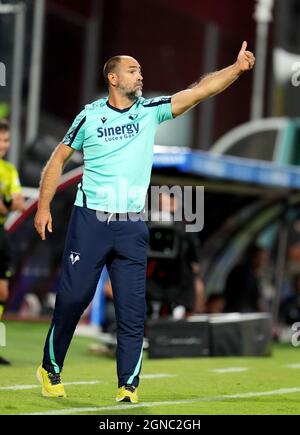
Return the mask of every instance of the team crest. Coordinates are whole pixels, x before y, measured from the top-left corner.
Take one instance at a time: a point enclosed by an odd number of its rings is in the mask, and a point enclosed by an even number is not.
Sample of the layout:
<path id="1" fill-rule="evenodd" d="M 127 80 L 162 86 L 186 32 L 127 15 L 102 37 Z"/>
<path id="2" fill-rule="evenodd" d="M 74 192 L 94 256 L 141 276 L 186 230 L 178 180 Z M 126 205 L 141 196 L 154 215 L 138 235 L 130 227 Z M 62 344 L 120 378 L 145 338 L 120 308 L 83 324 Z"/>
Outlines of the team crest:
<path id="1" fill-rule="evenodd" d="M 72 265 L 73 265 L 80 260 L 80 254 L 75 252 L 70 251 L 72 252 L 71 253 L 69 257 L 71 261 Z"/>

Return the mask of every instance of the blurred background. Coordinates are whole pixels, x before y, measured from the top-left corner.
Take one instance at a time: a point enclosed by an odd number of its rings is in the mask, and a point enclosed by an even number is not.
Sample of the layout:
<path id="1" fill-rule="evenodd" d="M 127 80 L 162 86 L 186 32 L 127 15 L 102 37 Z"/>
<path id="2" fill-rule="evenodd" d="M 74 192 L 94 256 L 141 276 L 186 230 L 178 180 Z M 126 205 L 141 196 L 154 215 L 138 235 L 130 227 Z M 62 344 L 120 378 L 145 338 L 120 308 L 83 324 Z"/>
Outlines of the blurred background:
<path id="1" fill-rule="evenodd" d="M 154 165 L 151 186 L 204 186 L 204 229 L 189 236 L 177 224 L 151 223 L 147 280 L 148 328 L 158 320 L 185 320 L 228 312 L 247 313 L 263 313 L 273 338 L 284 340 L 293 323 L 300 321 L 300 107 L 300 0 L 212 0 L 208 1 L 184 0 L 71 0 L 2 0 L 0 4 L 0 60 L 1 64 L 0 117 L 9 119 L 12 130 L 12 144 L 7 159 L 18 168 L 27 203 L 25 212 L 11 214 L 5 225 L 12 242 L 14 274 L 11 280 L 6 317 L 50 319 L 59 281 L 60 265 L 66 229 L 77 186 L 82 174 L 82 155 L 75 153 L 67 166 L 53 204 L 54 231 L 45 244 L 39 240 L 33 226 L 38 184 L 43 166 L 82 106 L 106 94 L 101 72 L 105 60 L 117 54 L 127 54 L 136 58 L 142 66 L 144 79 L 144 96 L 169 95 L 187 87 L 205 73 L 220 69 L 234 63 L 244 39 L 256 57 L 256 67 L 222 94 L 201 104 L 183 116 L 160 126 L 156 138 Z M 99 282 L 95 298 L 83 322 L 105 332 L 114 333 L 113 295 L 105 271 Z M 177 206 L 171 203 L 171 214 Z"/>

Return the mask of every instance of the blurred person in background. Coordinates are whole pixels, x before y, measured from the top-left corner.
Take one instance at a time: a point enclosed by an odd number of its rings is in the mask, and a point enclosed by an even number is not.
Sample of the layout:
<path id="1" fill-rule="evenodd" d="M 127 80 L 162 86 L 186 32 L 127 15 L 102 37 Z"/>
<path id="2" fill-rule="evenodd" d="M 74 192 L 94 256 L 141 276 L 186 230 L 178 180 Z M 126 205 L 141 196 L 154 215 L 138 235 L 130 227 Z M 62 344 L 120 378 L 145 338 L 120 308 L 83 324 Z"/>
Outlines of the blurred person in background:
<path id="1" fill-rule="evenodd" d="M 206 301 L 205 309 L 205 313 L 210 314 L 215 314 L 222 313 L 224 312 L 225 302 L 224 297 L 219 293 L 211 293 L 208 297 Z"/>
<path id="2" fill-rule="evenodd" d="M 176 196 L 162 193 L 159 198 L 159 210 L 152 212 L 149 224 L 150 236 L 147 275 L 147 294 L 149 314 L 153 319 L 165 314 L 171 314 L 174 318 L 178 320 L 196 312 L 203 312 L 204 308 L 204 286 L 200 276 L 199 252 L 200 248 L 198 241 L 197 234 L 186 232 L 185 227 L 186 222 L 184 220 L 176 221 L 174 216 L 181 204 Z"/>
<path id="3" fill-rule="evenodd" d="M 106 333 L 115 334 L 117 329 L 116 317 L 115 312 L 113 300 L 113 291 L 110 279 L 109 278 L 105 281 L 104 288 L 105 300 L 104 315 L 103 332 Z"/>
<path id="4" fill-rule="evenodd" d="M 145 100 L 142 96 L 143 80 L 140 63 L 130 56 L 115 56 L 106 62 L 103 72 L 109 95 L 86 106 L 75 119 L 71 127 L 52 155 L 42 175 L 37 213 L 35 217 L 35 228 L 44 241 L 46 229 L 52 233 L 52 220 L 50 205 L 65 164 L 75 150 L 84 152 L 84 173 L 80 183 L 68 230 L 63 260 L 61 283 L 57 296 L 53 319 L 46 339 L 42 364 L 38 367 L 37 374 L 42 386 L 42 395 L 49 397 L 65 397 L 65 390 L 60 378 L 66 354 L 76 327 L 84 310 L 92 300 L 103 268 L 106 264 L 112 284 L 117 321 L 117 361 L 118 387 L 116 401 L 138 402 L 137 390 L 141 368 L 146 307 L 145 295 L 148 229 L 143 219 L 143 211 L 152 168 L 154 137 L 159 124 L 184 113 L 202 101 L 223 91 L 236 81 L 243 73 L 252 69 L 255 62 L 253 54 L 247 50 L 247 42 L 243 43 L 236 60 L 231 66 L 203 77 L 191 87 L 171 96 Z M 127 196 L 121 194 L 124 184 L 127 188 Z M 130 213 L 136 214 L 134 219 L 127 218 Z"/>
<path id="5" fill-rule="evenodd" d="M 230 272 L 226 280 L 223 294 L 225 302 L 225 312 L 238 312 L 245 313 L 265 311 L 266 308 L 263 302 L 262 287 L 262 280 L 265 272 L 266 272 L 269 261 L 269 255 L 267 250 L 257 245 L 251 245 L 247 250 L 244 257 Z"/>
<path id="6" fill-rule="evenodd" d="M 300 274 L 298 274 L 294 277 L 293 282 L 292 291 L 290 295 L 289 295 L 281 302 L 280 307 L 280 317 L 282 321 L 288 325 L 291 325 L 296 322 L 300 322 Z"/>
<path id="7" fill-rule="evenodd" d="M 11 264 L 11 254 L 8 234 L 4 227 L 5 222 L 10 212 L 17 210 L 22 211 L 24 208 L 24 200 L 21 189 L 18 172 L 14 165 L 4 160 L 4 158 L 8 151 L 10 146 L 10 128 L 8 122 L 0 119 L 0 322 L 3 314 L 5 302 L 7 301 L 9 294 L 9 281 L 12 275 Z M 10 362 L 0 356 L 0 364 L 10 364 Z"/>
<path id="8" fill-rule="evenodd" d="M 297 277 L 300 273 L 300 224 L 299 211 L 294 221 L 289 225 L 288 232 L 288 244 L 287 249 L 285 269 L 284 278 L 281 290 L 281 302 L 283 302 L 289 298 L 294 296 L 295 281 Z"/>

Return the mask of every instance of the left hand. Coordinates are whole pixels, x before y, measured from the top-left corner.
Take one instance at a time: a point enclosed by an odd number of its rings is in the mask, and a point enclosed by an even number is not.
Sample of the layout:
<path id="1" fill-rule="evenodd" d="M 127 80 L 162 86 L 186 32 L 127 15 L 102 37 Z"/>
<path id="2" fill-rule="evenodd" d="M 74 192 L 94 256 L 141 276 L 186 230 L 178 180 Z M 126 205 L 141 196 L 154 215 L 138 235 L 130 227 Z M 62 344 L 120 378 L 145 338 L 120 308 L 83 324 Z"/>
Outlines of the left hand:
<path id="1" fill-rule="evenodd" d="M 248 71 L 252 69 L 255 63 L 255 58 L 252 52 L 246 50 L 247 46 L 247 42 L 245 40 L 243 43 L 240 51 L 237 58 L 236 64 L 240 71 L 241 72 L 243 72 Z"/>

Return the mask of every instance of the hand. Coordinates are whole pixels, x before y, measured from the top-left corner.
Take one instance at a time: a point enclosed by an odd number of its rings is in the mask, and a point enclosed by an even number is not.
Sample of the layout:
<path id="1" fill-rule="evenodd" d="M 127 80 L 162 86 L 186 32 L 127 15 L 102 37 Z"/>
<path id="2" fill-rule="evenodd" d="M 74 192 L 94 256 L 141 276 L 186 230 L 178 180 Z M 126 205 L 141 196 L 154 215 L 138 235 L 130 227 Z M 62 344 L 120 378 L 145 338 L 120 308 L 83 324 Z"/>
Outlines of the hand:
<path id="1" fill-rule="evenodd" d="M 52 233 L 52 218 L 51 214 L 49 210 L 39 210 L 39 208 L 35 216 L 34 222 L 35 228 L 42 240 L 46 239 L 45 235 L 45 231 L 46 225 L 49 232 Z"/>
<path id="2" fill-rule="evenodd" d="M 2 200 L 0 198 L 0 216 L 7 216 L 9 212 L 9 211 L 5 205 L 4 204 Z"/>
<path id="3" fill-rule="evenodd" d="M 239 69 L 241 73 L 252 69 L 255 63 L 255 58 L 252 52 L 246 50 L 247 46 L 247 42 L 245 40 L 243 43 L 240 51 L 237 58 L 236 64 Z"/>

